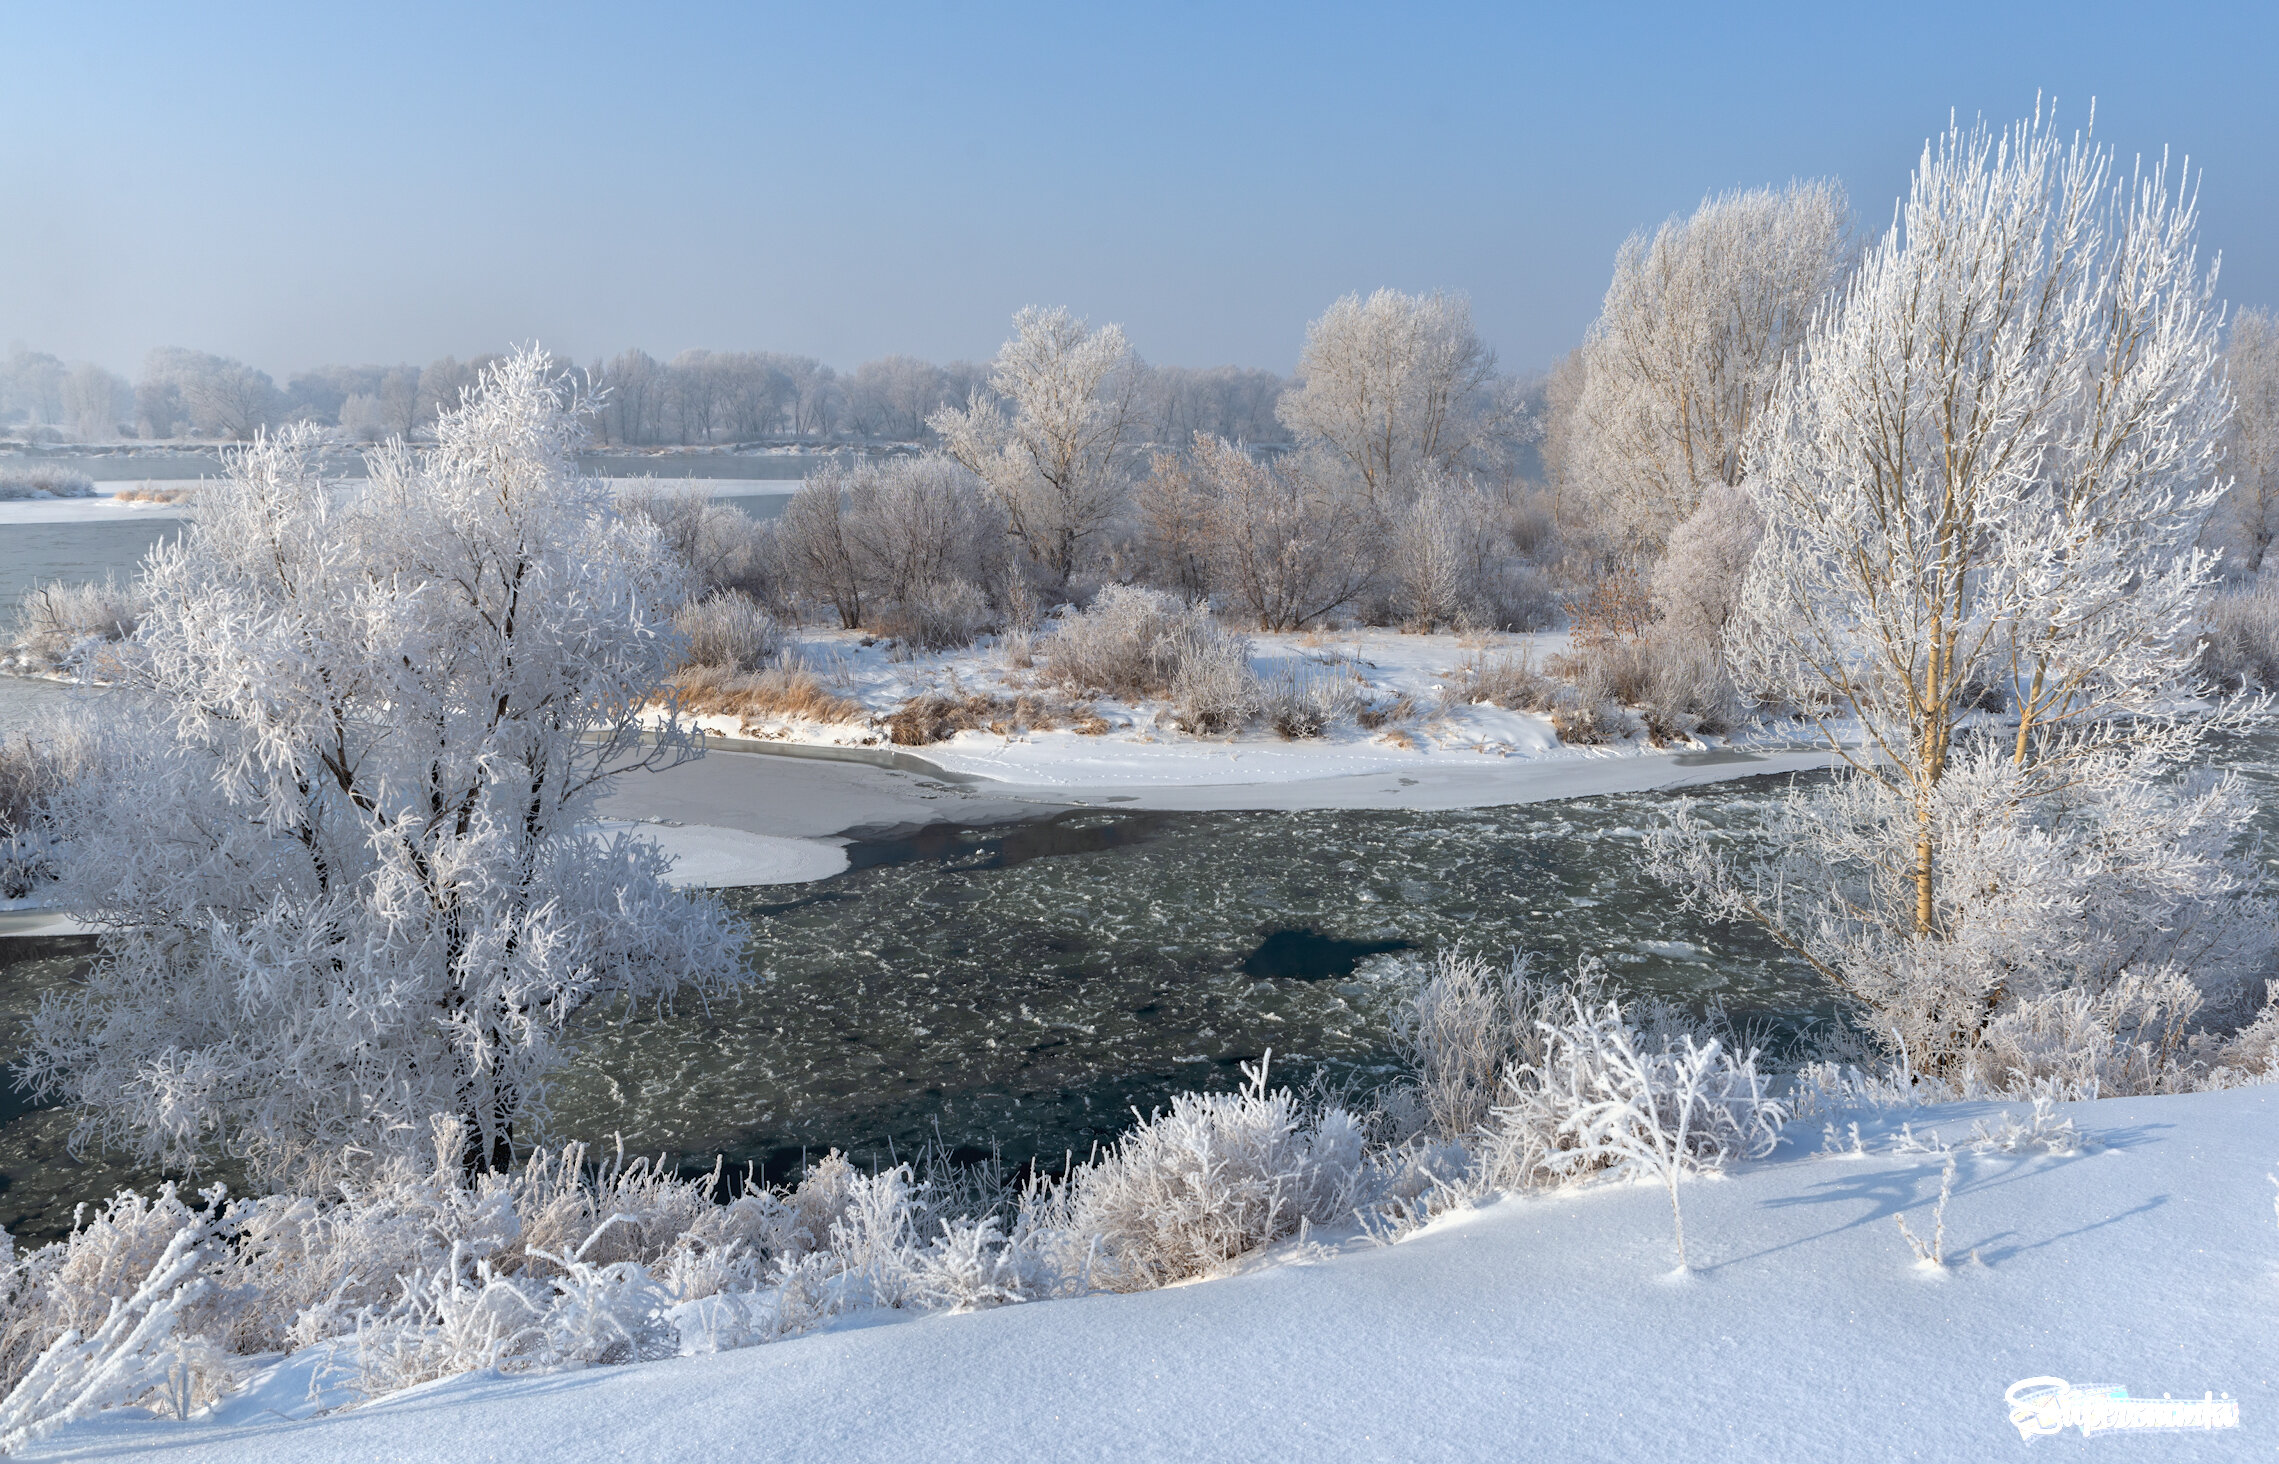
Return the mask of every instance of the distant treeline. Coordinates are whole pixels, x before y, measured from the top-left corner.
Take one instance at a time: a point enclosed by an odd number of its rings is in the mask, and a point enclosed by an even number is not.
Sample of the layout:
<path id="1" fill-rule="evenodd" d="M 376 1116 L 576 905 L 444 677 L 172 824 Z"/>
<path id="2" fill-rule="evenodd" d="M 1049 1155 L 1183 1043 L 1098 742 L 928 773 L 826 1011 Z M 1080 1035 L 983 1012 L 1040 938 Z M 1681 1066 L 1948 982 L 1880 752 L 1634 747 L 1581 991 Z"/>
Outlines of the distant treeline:
<path id="1" fill-rule="evenodd" d="M 419 437 L 495 357 L 443 358 L 426 365 L 323 366 L 291 375 L 282 386 L 260 369 L 218 355 L 178 348 L 154 349 L 134 383 L 104 368 L 18 347 L 0 362 L 0 431 L 40 441 L 201 438 L 236 442 L 298 420 L 337 427 L 354 440 Z M 606 392 L 595 430 L 603 443 L 634 446 L 723 444 L 762 441 L 933 440 L 927 417 L 944 406 L 962 407 L 989 376 L 988 365 L 962 361 L 941 365 L 901 354 L 872 360 L 845 375 L 811 357 L 768 352 L 689 350 L 665 361 L 633 348 L 586 368 Z M 1186 442 L 1198 431 L 1252 444 L 1289 441 L 1275 409 L 1288 381 L 1272 371 L 1241 368 L 1153 367 L 1142 389 L 1142 432 L 1157 442 Z"/>

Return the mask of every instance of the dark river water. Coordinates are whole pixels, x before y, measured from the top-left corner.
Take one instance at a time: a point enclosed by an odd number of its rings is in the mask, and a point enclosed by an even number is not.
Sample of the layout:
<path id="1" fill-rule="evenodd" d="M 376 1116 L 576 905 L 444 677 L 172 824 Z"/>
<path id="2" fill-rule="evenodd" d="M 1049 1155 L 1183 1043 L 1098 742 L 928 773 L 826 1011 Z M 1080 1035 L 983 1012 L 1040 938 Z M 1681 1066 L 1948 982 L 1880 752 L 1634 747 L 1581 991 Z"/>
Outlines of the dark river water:
<path id="1" fill-rule="evenodd" d="M 1674 913 L 1663 890 L 1636 871 L 1636 840 L 1669 809 L 1667 796 L 1646 793 L 1480 811 L 1163 814 L 1082 811 L 1039 822 L 855 846 L 849 872 L 815 884 L 726 893 L 753 931 L 748 954 L 759 981 L 739 997 L 659 1015 L 593 1010 L 578 1024 L 578 1054 L 555 1085 L 550 1139 L 623 1137 L 629 1149 L 708 1169 L 716 1153 L 780 1177 L 830 1146 L 881 1162 L 932 1140 L 973 1154 L 994 1146 L 1009 1162 L 1082 1153 L 1179 1089 L 1232 1087 L 1240 1065 L 1272 1050 L 1277 1074 L 1369 1085 L 1390 1071 L 1386 1016 L 1403 964 L 1447 946 L 1499 957 L 1524 948 L 1559 966 L 1595 952 L 1626 989 L 1723 1004 L 1787 1047 L 1831 1013 L 1811 975 L 1750 931 L 1709 928 Z M 19 1235 L 53 1234 L 78 1201 L 144 1175 L 66 1156 L 67 1114 L 24 1107 L 18 1094 L 0 1107 L 0 1219 Z M 12 1052 L 38 995 L 83 969 L 90 941 L 13 939 L 0 944 L 0 1047 Z M 1719 819 L 1745 821 L 1767 794 L 1760 781 L 1708 788 L 1705 801 Z"/>

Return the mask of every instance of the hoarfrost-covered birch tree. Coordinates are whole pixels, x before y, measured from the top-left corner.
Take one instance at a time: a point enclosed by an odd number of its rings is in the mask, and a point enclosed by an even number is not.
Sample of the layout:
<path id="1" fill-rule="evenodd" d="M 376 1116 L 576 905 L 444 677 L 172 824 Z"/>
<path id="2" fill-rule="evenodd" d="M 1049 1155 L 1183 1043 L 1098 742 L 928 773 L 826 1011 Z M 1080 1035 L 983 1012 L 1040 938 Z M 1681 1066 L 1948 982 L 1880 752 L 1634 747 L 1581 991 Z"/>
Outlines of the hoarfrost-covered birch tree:
<path id="1" fill-rule="evenodd" d="M 1712 914 L 1758 921 L 1864 1007 L 1866 1023 L 1926 1074 L 1998 1087 L 2049 1076 L 2079 1087 L 2170 1083 L 2192 1053 L 2195 1023 L 2240 1014 L 2275 940 L 2258 867 L 2238 853 L 2249 810 L 2236 780 L 2184 775 L 2206 735 L 2244 713 L 2191 714 L 2194 614 L 2215 566 L 2194 544 L 2223 489 L 2216 466 L 2229 404 L 2217 356 L 2213 279 L 2195 261 L 2193 192 L 2171 190 L 2165 163 L 2115 178 L 2110 152 L 2040 116 L 2006 131 L 1952 126 L 1925 150 L 1900 216 L 1811 334 L 1769 405 L 1748 466 L 1766 526 L 1725 638 L 1743 687 L 1799 710 L 1850 765 L 1832 791 L 1792 794 L 1765 831 L 1772 858 L 1737 864 L 1689 812 L 1656 840 L 1659 872 Z"/>
<path id="2" fill-rule="evenodd" d="M 1321 443 L 1357 477 L 1366 500 L 1378 513 L 1389 513 L 1415 489 L 1419 475 L 1431 469 L 1456 470 L 1469 452 L 1508 424 L 1508 405 L 1486 397 L 1495 378 L 1495 357 L 1472 329 L 1469 302 L 1460 296 L 1380 289 L 1365 299 L 1356 294 L 1343 296 L 1309 327 L 1298 365 L 1300 384 L 1280 397 L 1276 415 L 1302 439 Z"/>
<path id="3" fill-rule="evenodd" d="M 1783 362 L 1805 335 L 1817 306 L 1841 277 L 1850 252 L 1851 224 L 1843 189 L 1829 181 L 1812 181 L 1724 194 L 1706 200 L 1689 218 L 1668 220 L 1650 237 L 1633 233 L 1618 250 L 1612 282 L 1580 354 L 1581 392 L 1570 416 L 1562 417 L 1562 469 L 1622 537 L 1655 552 L 1711 486 L 1738 484 L 1747 432 L 1774 392 Z"/>
<path id="4" fill-rule="evenodd" d="M 99 930 L 101 952 L 84 984 L 47 999 L 35 1020 L 25 1072 L 37 1091 L 81 1106 L 80 1142 L 99 1139 L 176 1167 L 232 1152 L 277 1182 L 315 1182 L 349 1161 L 418 1151 L 438 1119 L 461 1124 L 469 1170 L 502 1167 L 528 1141 L 571 1014 L 597 999 L 663 1000 L 682 987 L 719 992 L 743 979 L 739 932 L 717 903 L 670 890 L 656 846 L 583 828 L 612 774 L 685 756 L 690 742 L 676 727 L 652 739 L 639 716 L 669 666 L 679 573 L 649 525 L 617 516 L 604 487 L 575 470 L 586 407 L 535 350 L 499 362 L 437 426 L 433 451 L 383 450 L 361 492 L 320 480 L 313 432 L 295 428 L 233 454 L 226 477 L 202 491 L 183 539 L 154 552 L 147 569 L 148 608 L 105 747 L 110 776 L 71 789 L 61 812 L 72 833 L 67 905 Z"/>
<path id="5" fill-rule="evenodd" d="M 1003 508 L 1013 535 L 1056 587 L 1065 586 L 1076 572 L 1085 549 L 1121 511 L 1127 490 L 1123 445 L 1138 416 L 1144 368 L 1116 324 L 1093 329 L 1064 308 L 1027 307 L 1014 316 L 1014 333 L 996 357 L 989 396 L 938 411 L 928 421 L 949 455 L 980 479 Z"/>

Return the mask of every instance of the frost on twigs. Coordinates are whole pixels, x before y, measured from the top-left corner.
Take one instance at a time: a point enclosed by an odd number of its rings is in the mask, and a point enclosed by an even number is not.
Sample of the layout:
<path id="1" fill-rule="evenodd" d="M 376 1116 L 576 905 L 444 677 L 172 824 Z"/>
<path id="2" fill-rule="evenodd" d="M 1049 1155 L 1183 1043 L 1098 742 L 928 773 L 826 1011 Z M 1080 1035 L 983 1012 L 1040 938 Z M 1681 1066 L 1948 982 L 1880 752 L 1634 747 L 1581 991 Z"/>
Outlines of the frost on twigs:
<path id="1" fill-rule="evenodd" d="M 1926 147 L 1898 217 L 1806 333 L 1747 441 L 1745 481 L 1765 526 L 1723 634 L 1742 691 L 1799 710 L 1848 765 L 1831 786 L 1787 799 L 1763 831 L 1763 856 L 1743 856 L 1685 812 L 1653 841 L 1654 867 L 1698 911 L 1761 925 L 1851 1000 L 1876 1041 L 1892 1036 L 1914 1070 L 1961 1091 L 2025 1090 L 2044 1080 L 2110 1094 L 2189 1088 L 2221 1065 L 2220 1033 L 2251 1018 L 2279 928 L 2261 867 L 2240 849 L 2253 805 L 2238 782 L 2194 770 L 2209 734 L 2243 725 L 2253 706 L 2201 703 L 2195 622 L 2219 567 L 2201 539 L 2223 487 L 2222 440 L 2231 406 L 2217 351 L 2221 314 L 2195 252 L 2196 196 L 2160 163 L 2118 178 L 2111 150 L 2041 114 L 2011 129 L 1953 125 Z"/>
<path id="2" fill-rule="evenodd" d="M 1904 1212 L 1894 1216 L 1898 1229 L 1915 1256 L 1918 1265 L 1931 1270 L 1942 1270 L 1945 1265 L 1945 1212 L 1951 1195 L 1956 1169 L 1956 1157 L 1949 1151 L 1942 1170 L 1940 1188 L 1933 1215 L 1933 1232 L 1928 1242 L 1916 1236 L 1907 1224 Z"/>
<path id="3" fill-rule="evenodd" d="M 1305 1105 L 1288 1089 L 1267 1089 L 1267 1058 L 1244 1068 L 1248 1081 L 1237 1094 L 1179 1094 L 1169 1110 L 1144 1119 L 1096 1162 L 1078 1169 L 1066 1181 L 1035 1193 L 1023 1207 L 1023 1221 L 1053 1243 L 1062 1271 L 1111 1290 L 1142 1290 L 1209 1273 L 1240 1256 L 1296 1233 L 1302 1224 L 1349 1224 L 1368 1180 L 1361 1122 L 1342 1107 Z"/>
<path id="4" fill-rule="evenodd" d="M 585 406 L 540 352 L 507 358 L 437 424 L 434 450 L 380 449 L 361 490 L 322 481 L 314 433 L 297 427 L 230 453 L 227 477 L 202 492 L 182 539 L 153 552 L 135 657 L 99 753 L 108 775 L 65 788 L 55 811 L 74 830 L 61 887 L 65 905 L 100 931 L 101 951 L 83 987 L 47 998 L 35 1020 L 27 1069 L 38 1091 L 79 1104 L 78 1143 L 105 1142 L 183 1169 L 214 1153 L 243 1154 L 260 1174 L 309 1185 L 421 1147 L 432 1114 L 458 1118 L 469 1168 L 504 1166 L 537 1110 L 569 1016 L 594 999 L 663 1000 L 682 988 L 722 990 L 743 979 L 738 929 L 715 902 L 671 890 L 654 844 L 579 832 L 612 775 L 685 755 L 686 735 L 641 719 L 678 643 L 669 620 L 685 586 L 652 525 L 619 518 L 602 486 L 576 471 Z"/>
<path id="5" fill-rule="evenodd" d="M 107 1408 L 155 1402 L 179 1417 L 233 1385 L 228 1361 L 210 1332 L 227 1300 L 214 1273 L 226 1259 L 219 1245 L 221 1191 L 209 1191 L 206 1209 L 193 1212 L 167 1184 L 153 1203 L 124 1193 L 99 1216 L 92 1231 L 76 1231 L 71 1244 L 47 1248 L 21 1263 L 8 1257 L 6 1332 L 0 1339 L 0 1375 L 14 1384 L 0 1403 L 0 1453 L 14 1453 L 63 1425 Z"/>
<path id="6" fill-rule="evenodd" d="M 1499 968 L 1475 958 L 1445 952 L 1416 977 L 1394 1017 L 1394 1045 L 1417 1074 L 1385 1107 L 1397 1130 L 1432 1135 L 1468 1148 L 1456 1185 L 1467 1196 L 1493 1189 L 1564 1184 L 1598 1176 L 1650 1178 L 1665 1185 L 1671 1200 L 1681 1268 L 1686 1262 L 1677 1179 L 1771 1152 L 1789 1115 L 1757 1070 L 1754 1050 L 1736 1056 L 1715 1015 L 1705 1024 L 1662 1002 L 1635 1003 L 1635 1019 L 1607 989 L 1602 969 L 1588 963 L 1568 982 L 1539 977 L 1525 956 Z M 1409 1182 L 1422 1195 L 1445 1195 L 1452 1181 L 1437 1174 L 1427 1183 Z M 1388 1167 L 1406 1152 L 1398 1148 L 1381 1163 Z"/>
<path id="7" fill-rule="evenodd" d="M 1679 1269 L 1688 1265 L 1677 1182 L 1683 1173 L 1720 1170 L 1735 1159 L 1763 1156 L 1777 1144 L 1787 1110 L 1769 1096 L 1752 1052 L 1736 1059 L 1715 1036 L 1703 1039 L 1689 1033 L 1651 1046 L 1612 999 L 1595 1008 L 1574 992 L 1559 1024 L 1543 1023 L 1544 1051 L 1539 1062 L 1506 1070 L 1506 1104 L 1496 1109 L 1490 1164 L 1497 1170 L 1566 1180 L 1593 1174 L 1654 1179 L 1665 1186 L 1671 1203 Z"/>

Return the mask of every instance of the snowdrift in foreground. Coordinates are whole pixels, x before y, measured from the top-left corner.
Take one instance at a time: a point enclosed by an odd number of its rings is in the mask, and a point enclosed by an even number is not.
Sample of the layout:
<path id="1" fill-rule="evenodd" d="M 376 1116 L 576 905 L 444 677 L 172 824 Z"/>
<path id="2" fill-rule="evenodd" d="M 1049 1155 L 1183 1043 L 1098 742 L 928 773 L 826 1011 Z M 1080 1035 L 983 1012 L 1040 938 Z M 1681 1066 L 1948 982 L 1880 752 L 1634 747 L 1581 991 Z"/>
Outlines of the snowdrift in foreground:
<path id="1" fill-rule="evenodd" d="M 341 1414 L 307 1419 L 311 1360 L 304 1354 L 206 1419 L 176 1425 L 116 1413 L 51 1436 L 32 1457 L 240 1461 L 789 1458 L 1059 1459 L 1436 1458 L 1670 1460 L 2008 1457 L 2022 1447 L 2004 1390 L 2031 1377 L 2237 1402 L 2239 1427 L 2099 1447 L 2162 1460 L 2268 1457 L 2279 1434 L 2279 1240 L 2268 1173 L 2279 1154 L 2279 1086 L 2070 1105 L 2084 1144 L 2073 1153 L 1969 1143 L 1976 1120 L 2001 1132 L 2000 1108 L 1969 1104 L 1862 1116 L 1860 1127 L 1798 1123 L 1777 1157 L 1683 1189 L 1692 1274 L 1671 1276 L 1668 1201 L 1649 1185 L 1554 1191 L 1458 1214 L 1390 1247 L 1288 1245 L 1233 1277 L 1131 1295 L 1097 1295 L 875 1325 L 893 1313 L 859 1312 L 839 1330 L 731 1353 L 536 1377 L 462 1376 Z M 1920 1266 L 1893 1217 L 1927 1240 L 1947 1160 L 1956 1165 L 1944 1221 L 1946 1268 Z"/>

